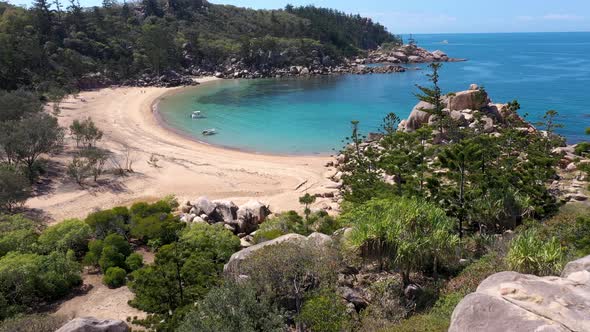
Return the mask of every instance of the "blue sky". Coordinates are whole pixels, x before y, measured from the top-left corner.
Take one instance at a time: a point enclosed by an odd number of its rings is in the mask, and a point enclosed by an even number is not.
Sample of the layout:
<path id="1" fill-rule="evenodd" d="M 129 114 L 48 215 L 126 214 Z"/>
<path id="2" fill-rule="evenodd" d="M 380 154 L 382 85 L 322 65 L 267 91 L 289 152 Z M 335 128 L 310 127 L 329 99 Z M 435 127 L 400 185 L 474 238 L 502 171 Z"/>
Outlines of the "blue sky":
<path id="1" fill-rule="evenodd" d="M 271 9 L 283 8 L 285 4 L 302 5 L 313 4 L 318 6 L 334 8 L 347 12 L 370 17 L 386 26 L 392 33 L 458 33 L 481 32 L 551 32 L 590 31 L 590 0 L 494 0 L 490 1 L 472 0 L 423 0 L 419 1 L 373 0 L 369 1 L 347 0 L 210 0 L 210 2 L 234 5 L 244 7 Z M 101 4 L 102 0 L 80 0 L 82 5 L 89 6 Z M 30 4 L 33 0 L 8 0 L 15 4 Z"/>

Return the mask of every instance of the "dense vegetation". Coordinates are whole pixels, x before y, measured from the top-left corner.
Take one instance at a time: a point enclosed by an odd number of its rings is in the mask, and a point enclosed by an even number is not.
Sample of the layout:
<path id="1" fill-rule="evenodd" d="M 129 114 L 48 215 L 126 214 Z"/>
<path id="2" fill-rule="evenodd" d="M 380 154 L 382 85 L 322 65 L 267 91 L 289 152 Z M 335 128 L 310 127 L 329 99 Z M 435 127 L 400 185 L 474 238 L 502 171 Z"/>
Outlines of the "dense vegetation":
<path id="1" fill-rule="evenodd" d="M 315 58 L 337 61 L 343 56 L 355 54 L 362 50 L 374 48 L 383 43 L 398 41 L 385 28 L 369 19 L 311 6 L 296 8 L 289 6 L 284 10 L 254 10 L 213 4 L 199 0 L 190 0 L 125 2 L 105 1 L 102 7 L 83 8 L 75 1 L 65 4 L 58 1 L 36 0 L 29 10 L 0 1 L 0 80 L 0 90 L 13 90 L 26 87 L 42 93 L 49 98 L 58 98 L 66 91 L 73 91 L 98 78 L 119 82 L 145 73 L 158 75 L 168 70 L 180 71 L 195 68 L 214 69 L 233 58 L 255 67 L 311 64 Z"/>

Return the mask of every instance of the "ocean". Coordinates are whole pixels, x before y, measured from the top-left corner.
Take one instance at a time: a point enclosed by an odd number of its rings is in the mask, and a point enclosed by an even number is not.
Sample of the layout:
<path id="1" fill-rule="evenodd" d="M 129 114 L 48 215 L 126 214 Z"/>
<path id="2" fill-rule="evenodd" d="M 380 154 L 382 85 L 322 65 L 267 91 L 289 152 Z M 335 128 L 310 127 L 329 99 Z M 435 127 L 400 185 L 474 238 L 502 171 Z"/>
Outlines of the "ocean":
<path id="1" fill-rule="evenodd" d="M 394 111 L 401 119 L 406 118 L 416 103 L 417 84 L 428 85 L 426 75 L 429 70 L 410 70 L 404 73 L 364 75 L 348 75 L 312 78 L 241 80 L 223 80 L 184 90 L 161 100 L 158 106 L 161 119 L 170 127 L 197 140 L 221 146 L 254 152 L 274 154 L 329 154 L 342 148 L 342 141 L 351 131 L 350 120 L 359 120 L 362 133 L 376 131 L 387 114 Z M 419 46 L 432 50 L 441 49 L 451 57 L 468 59 L 467 62 L 445 63 L 441 72 L 441 87 L 445 93 L 468 89 L 472 82 L 484 87 L 494 102 L 499 103 L 518 100 L 521 105 L 521 114 L 527 114 L 530 122 L 540 121 L 547 110 L 554 109 L 560 113 L 558 120 L 564 127 L 558 130 L 571 143 L 585 140 L 584 129 L 590 125 L 590 33 L 514 33 L 510 34 L 449 34 L 415 35 Z M 211 136 L 202 136 L 201 131 L 214 127 L 219 134 Z M 191 120 L 190 114 L 198 109 L 206 118 Z"/>

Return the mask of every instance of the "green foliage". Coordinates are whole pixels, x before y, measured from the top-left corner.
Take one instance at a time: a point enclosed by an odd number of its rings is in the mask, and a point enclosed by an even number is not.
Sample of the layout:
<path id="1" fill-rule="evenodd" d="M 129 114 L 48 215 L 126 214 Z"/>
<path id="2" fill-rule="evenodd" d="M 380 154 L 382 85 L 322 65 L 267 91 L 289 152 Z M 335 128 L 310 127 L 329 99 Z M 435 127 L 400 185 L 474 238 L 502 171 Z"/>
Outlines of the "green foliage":
<path id="1" fill-rule="evenodd" d="M 0 322 L 0 332 L 53 332 L 57 330 L 67 322 L 67 317 L 43 314 L 32 314 L 30 315 L 25 315 L 13 317 Z"/>
<path id="2" fill-rule="evenodd" d="M 19 89 L 11 92 L 0 90 L 0 111 L 0 122 L 15 120 L 19 120 L 32 114 L 39 113 L 42 109 L 42 103 L 38 96 L 37 96 L 31 92 Z"/>
<path id="3" fill-rule="evenodd" d="M 309 235 L 309 231 L 306 226 L 306 224 L 302 217 L 294 211 L 288 211 L 290 212 L 281 213 L 262 223 L 254 236 L 254 240 L 256 243 L 260 243 L 274 239 L 287 234 L 294 233 L 304 235 Z"/>
<path id="4" fill-rule="evenodd" d="M 6 4 L 4 13 L 0 15 L 0 42 L 3 47 L 0 53 L 0 89 L 13 90 L 22 87 L 33 87 L 50 100 L 57 100 L 65 93 L 81 88 L 92 87 L 93 80 L 100 83 L 109 79 L 119 81 L 139 76 L 144 73 L 159 74 L 169 70 L 182 71 L 195 65 L 207 70 L 213 70 L 233 57 L 242 59 L 245 65 L 266 71 L 270 67 L 284 67 L 292 65 L 313 65 L 312 53 L 323 61 L 323 56 L 330 56 L 331 61 L 338 61 L 342 55 L 356 55 L 363 49 L 372 49 L 385 42 L 400 42 L 383 27 L 367 18 L 311 6 L 281 10 L 255 10 L 215 4 L 203 1 L 173 1 L 165 6 L 156 0 L 147 0 L 139 2 L 121 3 L 105 2 L 102 7 L 82 8 L 75 3 L 64 10 L 58 10 L 46 2 L 41 6 L 27 9 Z M 268 58 L 269 53 L 282 55 Z"/>
<path id="5" fill-rule="evenodd" d="M 126 236 L 129 230 L 130 214 L 126 207 L 116 207 L 112 209 L 96 212 L 91 214 L 86 217 L 85 221 L 92 229 L 96 238 L 103 239 L 109 234 L 114 233 Z"/>
<path id="6" fill-rule="evenodd" d="M 390 262 L 400 269 L 405 283 L 409 283 L 409 274 L 413 271 L 419 271 L 431 265 L 435 275 L 437 271 L 437 264 L 453 255 L 454 247 L 458 244 L 458 239 L 453 233 L 453 220 L 447 217 L 444 211 L 431 204 L 415 199 L 399 198 L 395 200 L 391 199 L 373 200 L 346 213 L 343 218 L 353 225 L 353 231 L 350 237 L 350 242 L 353 247 L 358 248 L 363 256 L 371 258 L 377 258 L 382 266 L 384 262 Z"/>
<path id="7" fill-rule="evenodd" d="M 128 269 L 128 270 L 132 272 L 137 270 L 143 267 L 144 264 L 142 255 L 137 253 L 132 253 L 132 254 L 128 256 L 125 262 Z"/>
<path id="8" fill-rule="evenodd" d="M 566 250 L 567 260 L 574 260 L 585 256 L 590 255 L 590 213 L 585 205 L 580 204 L 579 208 L 574 204 L 570 204 L 563 207 L 557 215 L 544 223 L 544 227 L 540 228 L 540 237 L 544 242 L 554 237 L 558 239 L 563 248 Z"/>
<path id="9" fill-rule="evenodd" d="M 16 314 L 36 307 L 44 301 L 55 300 L 67 294 L 72 288 L 81 284 L 80 269 L 78 264 L 66 258 L 65 254 L 54 252 L 46 256 L 34 254 L 24 254 L 12 252 L 0 259 L 0 300 L 5 302 L 0 311 L 0 318 L 10 317 Z"/>
<path id="10" fill-rule="evenodd" d="M 127 274 L 125 270 L 119 267 L 111 267 L 107 269 L 103 279 L 104 284 L 111 288 L 118 288 L 124 285 L 125 285 L 126 280 L 126 276 Z"/>
<path id="11" fill-rule="evenodd" d="M 180 222 L 178 218 L 170 213 L 174 208 L 173 202 L 162 200 L 152 204 L 142 202 L 134 204 L 129 210 L 131 216 L 130 223 L 130 235 L 147 243 L 151 240 L 156 242 L 160 245 L 171 243 L 177 240 L 178 233 L 184 228 L 185 224 Z"/>
<path id="12" fill-rule="evenodd" d="M 0 215 L 0 258 L 10 252 L 31 253 L 35 251 L 36 247 L 36 242 L 38 237 L 37 228 L 34 222 L 19 215 L 10 215 L 6 216 Z"/>
<path id="13" fill-rule="evenodd" d="M 574 150 L 574 153 L 579 156 L 585 156 L 589 154 L 590 154 L 590 142 L 582 142 L 577 144 Z"/>
<path id="14" fill-rule="evenodd" d="M 10 163 L 16 163 L 22 165 L 26 168 L 29 179 L 32 182 L 36 175 L 34 172 L 36 163 L 41 155 L 56 152 L 61 146 L 63 139 L 63 129 L 59 126 L 56 118 L 44 113 L 38 113 L 22 119 L 0 122 L 0 149 L 4 151 L 5 159 Z"/>
<path id="15" fill-rule="evenodd" d="M 221 286 L 213 289 L 201 300 L 196 303 L 195 308 L 188 313 L 177 331 L 182 332 L 196 331 L 209 332 L 215 332 L 219 331 L 232 332 L 285 331 L 285 326 L 283 318 L 277 308 L 264 298 L 257 296 L 256 291 L 247 284 L 226 283 Z"/>
<path id="16" fill-rule="evenodd" d="M 102 271 L 106 271 L 110 268 L 113 267 L 126 268 L 125 262 L 127 257 L 131 254 L 131 250 L 130 246 L 126 240 L 121 236 L 117 234 L 111 234 L 106 237 L 102 243 L 102 250 L 101 255 L 98 261 Z"/>
<path id="17" fill-rule="evenodd" d="M 296 316 L 300 314 L 305 296 L 315 290 L 333 285 L 336 280 L 336 273 L 340 265 L 339 257 L 333 248 L 316 244 L 308 243 L 304 245 L 286 242 L 265 247 L 257 251 L 240 264 L 240 272 L 248 276 L 252 286 L 261 294 L 285 310 L 292 312 Z"/>
<path id="18" fill-rule="evenodd" d="M 83 263 L 88 266 L 99 266 L 99 261 L 102 255 L 103 247 L 103 241 L 101 240 L 91 240 L 88 244 L 88 251 L 85 256 L 83 260 Z"/>
<path id="19" fill-rule="evenodd" d="M 5 211 L 12 212 L 17 207 L 21 206 L 30 196 L 30 183 L 27 177 L 15 168 L 8 166 L 0 165 L 0 211 Z"/>
<path id="20" fill-rule="evenodd" d="M 321 210 L 310 215 L 306 223 L 308 228 L 313 232 L 317 232 L 328 235 L 332 235 L 336 231 L 341 228 L 340 222 L 335 218 L 331 216 L 325 211 Z"/>
<path id="21" fill-rule="evenodd" d="M 340 297 L 332 291 L 324 290 L 306 300 L 297 319 L 307 327 L 315 332 L 323 332 L 348 331 L 351 325 L 350 318 L 346 310 L 347 310 Z"/>
<path id="22" fill-rule="evenodd" d="M 565 263 L 565 251 L 562 247 L 557 238 L 553 237 L 547 240 L 541 239 L 538 228 L 530 228 L 517 235 L 512 241 L 506 259 L 509 268 L 522 273 L 531 274 L 542 276 L 555 275 L 559 275 Z"/>
<path id="23" fill-rule="evenodd" d="M 75 219 L 70 219 L 49 227 L 43 231 L 38 240 L 40 248 L 43 252 L 48 253 L 54 251 L 58 251 L 64 253 L 71 249 L 79 256 L 85 253 L 91 234 L 91 230 L 89 226 L 81 220 Z"/>
<path id="24" fill-rule="evenodd" d="M 103 133 L 100 129 L 98 129 L 94 123 L 91 118 L 87 118 L 83 121 L 75 120 L 73 122 L 69 127 L 70 133 L 74 138 L 78 147 L 82 143 L 84 147 L 90 148 L 94 146 L 96 142 L 102 139 Z"/>
<path id="25" fill-rule="evenodd" d="M 232 254 L 238 250 L 240 246 L 239 238 L 220 225 L 193 224 L 181 233 L 179 241 L 162 246 L 156 254 L 155 264 L 146 266 L 137 270 L 131 274 L 131 280 L 128 284 L 131 290 L 135 293 L 135 297 L 130 303 L 135 307 L 154 314 L 163 315 L 191 304 L 203 298 L 211 288 L 219 284 L 223 266 Z"/>

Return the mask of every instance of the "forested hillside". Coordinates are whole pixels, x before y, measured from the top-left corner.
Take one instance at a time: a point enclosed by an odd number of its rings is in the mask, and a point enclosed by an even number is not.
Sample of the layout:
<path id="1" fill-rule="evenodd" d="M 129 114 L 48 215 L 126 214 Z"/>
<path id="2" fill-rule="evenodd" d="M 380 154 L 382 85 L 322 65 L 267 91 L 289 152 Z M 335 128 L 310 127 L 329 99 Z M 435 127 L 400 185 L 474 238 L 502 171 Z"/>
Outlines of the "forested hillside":
<path id="1" fill-rule="evenodd" d="M 5 2 L 0 3 L 0 89 L 11 90 L 22 87 L 34 89 L 51 95 L 78 89 L 88 76 L 109 80 L 116 83 L 145 74 L 158 75 L 168 70 L 191 72 L 199 69 L 213 71 L 223 64 L 239 62 L 256 68 L 265 66 L 280 67 L 295 65 L 305 65 L 314 61 L 337 63 L 345 56 L 357 54 L 360 50 L 374 48 L 385 42 L 396 42 L 397 38 L 369 19 L 311 6 L 298 8 L 289 6 L 284 10 L 254 10 L 214 4 L 199 0 L 146 0 L 135 3 L 121 3 L 105 0 L 102 7 L 82 8 L 76 0 L 66 4 L 59 1 L 38 0 L 29 8 L 16 7 Z"/>

